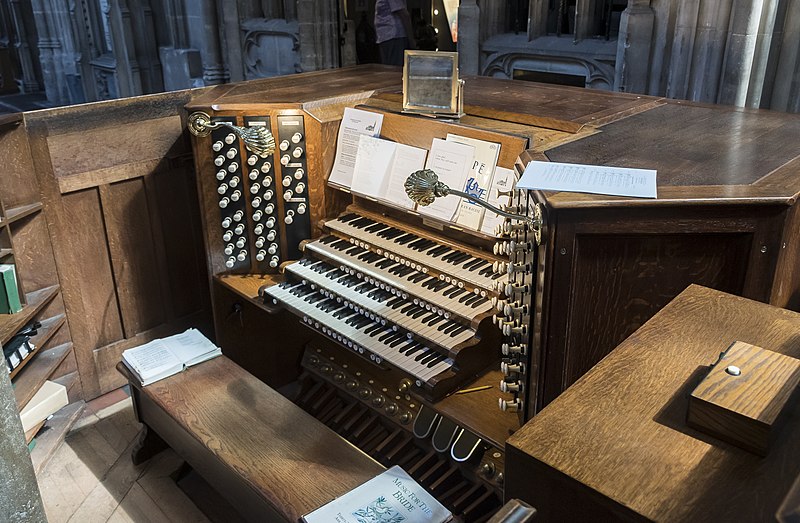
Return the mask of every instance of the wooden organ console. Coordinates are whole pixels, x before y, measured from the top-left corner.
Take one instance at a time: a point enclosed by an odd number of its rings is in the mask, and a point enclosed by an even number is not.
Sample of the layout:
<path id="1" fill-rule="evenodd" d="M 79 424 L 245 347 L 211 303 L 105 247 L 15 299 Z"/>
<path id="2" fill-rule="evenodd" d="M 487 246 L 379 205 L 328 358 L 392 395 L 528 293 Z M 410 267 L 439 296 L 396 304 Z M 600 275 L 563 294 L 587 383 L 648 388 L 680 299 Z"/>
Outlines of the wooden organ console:
<path id="1" fill-rule="evenodd" d="M 292 93 L 278 79 L 259 90 L 249 83 L 208 92 L 187 105 L 187 114 L 204 111 L 213 122 L 270 128 L 277 148 L 266 157 L 251 153 L 234 131 L 222 126 L 193 142 L 212 287 L 217 341 L 227 355 L 385 466 L 399 464 L 465 521 L 484 521 L 503 503 L 505 440 L 691 282 L 787 307 L 800 308 L 800 268 L 797 245 L 800 216 L 795 200 L 800 184 L 798 153 L 769 140 L 800 131 L 797 117 L 681 104 L 668 100 L 479 78 L 466 79 L 465 118 L 451 122 L 400 114 L 399 71 L 395 83 L 342 89 L 337 82 L 346 72 L 315 73 L 307 78 L 317 86 Z M 604 164 L 659 169 L 659 199 L 651 200 L 511 189 L 502 195 L 507 212 L 544 218 L 542 228 L 507 219 L 492 237 L 327 185 L 343 108 L 356 107 L 384 114 L 382 138 L 423 148 L 450 132 L 502 144 L 498 165 L 521 172 L 530 159 Z M 724 134 L 729 126 L 759 138 L 743 144 Z M 702 143 L 721 123 L 714 142 Z"/>

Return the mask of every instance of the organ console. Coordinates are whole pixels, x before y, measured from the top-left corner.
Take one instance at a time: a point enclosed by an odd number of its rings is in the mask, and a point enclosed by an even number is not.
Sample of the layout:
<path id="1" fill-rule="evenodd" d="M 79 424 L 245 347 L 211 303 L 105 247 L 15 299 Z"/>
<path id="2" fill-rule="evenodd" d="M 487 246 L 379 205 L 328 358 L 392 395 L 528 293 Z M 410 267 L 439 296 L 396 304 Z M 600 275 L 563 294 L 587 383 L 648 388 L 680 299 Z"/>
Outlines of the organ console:
<path id="1" fill-rule="evenodd" d="M 503 503 L 505 440 L 681 290 L 692 282 L 787 305 L 793 297 L 778 281 L 800 282 L 800 270 L 775 252 L 800 217 L 790 198 L 782 199 L 780 164 L 768 177 L 751 175 L 758 188 L 744 188 L 742 171 L 720 175 L 733 146 L 725 143 L 712 155 L 687 137 L 675 137 L 673 122 L 712 110 L 704 107 L 680 106 L 665 100 L 476 78 L 465 81 L 465 117 L 456 122 L 402 114 L 397 87 L 374 91 L 354 86 L 326 93 L 307 89 L 300 94 L 274 96 L 251 87 L 233 87 L 195 100 L 186 108 L 189 115 L 202 111 L 217 128 L 193 138 L 219 342 L 226 354 L 278 389 L 320 421 L 385 465 L 399 464 L 465 521 L 483 521 Z M 384 115 L 382 138 L 427 149 L 433 139 L 452 133 L 502 144 L 498 164 L 521 173 L 529 159 L 547 159 L 659 169 L 659 199 L 655 201 L 510 189 L 496 195 L 505 218 L 492 236 L 327 184 L 344 107 L 357 107 Z M 269 129 L 276 143 L 274 152 L 253 152 L 229 126 Z M 696 163 L 673 164 L 668 154 L 649 146 L 650 142 L 677 153 L 695 151 Z M 791 127 L 797 124 L 768 115 L 754 124 Z M 628 137 L 637 147 L 622 147 Z"/>

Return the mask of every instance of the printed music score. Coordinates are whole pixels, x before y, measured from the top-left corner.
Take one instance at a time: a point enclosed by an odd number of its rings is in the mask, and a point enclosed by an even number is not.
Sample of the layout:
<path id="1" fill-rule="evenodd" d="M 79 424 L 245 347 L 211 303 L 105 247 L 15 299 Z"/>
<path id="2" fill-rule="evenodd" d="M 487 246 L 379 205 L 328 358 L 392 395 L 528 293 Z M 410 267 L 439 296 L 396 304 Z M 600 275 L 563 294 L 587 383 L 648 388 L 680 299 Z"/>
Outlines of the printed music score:
<path id="1" fill-rule="evenodd" d="M 648 198 L 657 198 L 656 170 L 551 162 L 531 161 L 526 168 L 523 175 L 517 184 L 517 189 L 547 190 Z"/>

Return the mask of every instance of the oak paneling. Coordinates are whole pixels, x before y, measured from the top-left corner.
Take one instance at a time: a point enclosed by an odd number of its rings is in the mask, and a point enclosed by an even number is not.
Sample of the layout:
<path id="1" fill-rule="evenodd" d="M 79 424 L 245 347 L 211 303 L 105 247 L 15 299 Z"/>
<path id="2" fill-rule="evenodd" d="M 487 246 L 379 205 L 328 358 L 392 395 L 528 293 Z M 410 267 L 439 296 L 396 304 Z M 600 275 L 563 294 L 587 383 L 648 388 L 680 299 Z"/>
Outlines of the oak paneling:
<path id="1" fill-rule="evenodd" d="M 106 228 L 107 240 L 115 282 L 124 335 L 127 339 L 140 332 L 152 328 L 165 320 L 163 301 L 158 278 L 159 273 L 152 236 L 152 229 L 143 180 L 135 179 L 108 185 L 99 186 L 99 191 Z"/>

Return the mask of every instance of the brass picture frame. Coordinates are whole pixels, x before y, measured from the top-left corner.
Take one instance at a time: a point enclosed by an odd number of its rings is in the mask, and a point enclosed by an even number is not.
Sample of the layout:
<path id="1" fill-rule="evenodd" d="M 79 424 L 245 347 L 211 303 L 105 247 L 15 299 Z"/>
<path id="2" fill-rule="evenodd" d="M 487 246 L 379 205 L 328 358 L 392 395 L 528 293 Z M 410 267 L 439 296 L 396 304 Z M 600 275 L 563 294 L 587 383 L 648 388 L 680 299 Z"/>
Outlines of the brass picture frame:
<path id="1" fill-rule="evenodd" d="M 403 112 L 439 117 L 460 118 L 463 114 L 463 81 L 458 78 L 458 53 L 454 52 L 422 51 L 406 50 L 404 58 L 403 83 Z"/>

